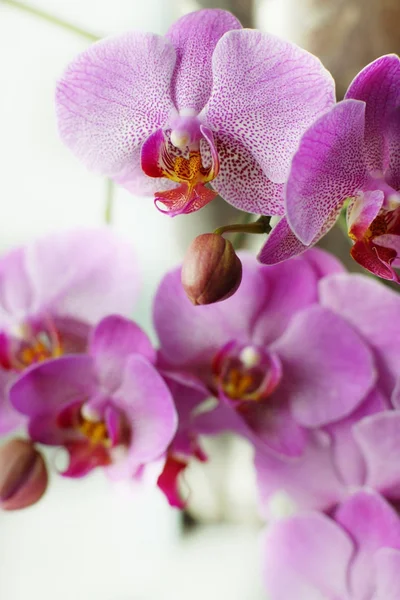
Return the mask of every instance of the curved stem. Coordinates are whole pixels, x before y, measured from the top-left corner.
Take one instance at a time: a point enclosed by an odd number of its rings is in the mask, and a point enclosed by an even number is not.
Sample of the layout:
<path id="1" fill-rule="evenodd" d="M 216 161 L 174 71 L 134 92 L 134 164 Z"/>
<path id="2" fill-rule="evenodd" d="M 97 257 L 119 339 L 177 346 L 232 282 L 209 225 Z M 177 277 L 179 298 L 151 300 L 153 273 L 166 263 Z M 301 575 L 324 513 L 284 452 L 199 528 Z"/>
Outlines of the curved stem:
<path id="1" fill-rule="evenodd" d="M 54 15 L 25 3 L 18 0 L 0 0 L 0 3 L 2 3 L 23 11 L 64 29 L 69 31 L 82 37 L 89 41 L 93 42 L 101 39 L 99 36 L 87 31 L 73 24 L 63 20 Z"/>
<path id="2" fill-rule="evenodd" d="M 106 199 L 104 216 L 104 220 L 106 224 L 111 225 L 113 216 L 113 211 L 114 195 L 115 189 L 114 182 L 110 179 L 106 179 Z"/>
<path id="3" fill-rule="evenodd" d="M 225 233 L 240 233 L 263 234 L 271 232 L 270 220 L 270 216 L 261 216 L 256 222 L 250 223 L 240 223 L 229 225 L 223 226 L 218 228 L 213 232 L 216 234 L 222 235 Z"/>

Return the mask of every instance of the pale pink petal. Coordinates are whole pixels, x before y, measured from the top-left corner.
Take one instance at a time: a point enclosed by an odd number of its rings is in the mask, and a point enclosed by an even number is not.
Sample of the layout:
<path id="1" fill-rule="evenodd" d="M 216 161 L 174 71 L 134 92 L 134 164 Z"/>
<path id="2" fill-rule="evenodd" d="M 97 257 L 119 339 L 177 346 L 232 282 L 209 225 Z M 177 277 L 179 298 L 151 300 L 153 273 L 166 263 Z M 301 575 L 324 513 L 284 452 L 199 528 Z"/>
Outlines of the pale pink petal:
<path id="1" fill-rule="evenodd" d="M 291 43 L 277 38 L 267 33 L 247 29 L 229 32 L 219 41 L 213 55 L 213 86 L 210 99 L 202 114 L 212 129 L 223 134 L 229 133 L 245 145 L 265 172 L 266 177 L 276 183 L 284 183 L 289 171 L 291 158 L 298 145 L 301 135 L 314 120 L 334 103 L 334 87 L 332 78 L 317 58 Z"/>
<path id="2" fill-rule="evenodd" d="M 123 173 L 126 179 L 129 164 L 134 166 L 135 150 L 152 132 L 165 124 L 174 107 L 170 94 L 171 79 L 176 59 L 175 50 L 170 42 L 163 37 L 148 33 L 130 32 L 118 37 L 101 40 L 79 55 L 69 66 L 58 84 L 56 97 L 59 128 L 62 139 L 79 158 L 90 168 L 110 177 L 117 177 Z"/>
<path id="3" fill-rule="evenodd" d="M 174 23 L 167 32 L 166 36 L 175 48 L 177 56 L 176 64 L 171 83 L 171 94 L 177 110 L 190 109 L 198 112 L 204 107 L 211 93 L 212 79 L 212 70 L 211 63 L 214 50 L 219 39 L 229 30 L 242 28 L 240 22 L 229 12 L 218 9 L 206 9 L 187 14 Z"/>
<path id="4" fill-rule="evenodd" d="M 324 515 L 316 513 L 307 513 L 274 522 L 267 529 L 263 546 L 263 567 L 265 584 L 268 597 L 272 600 L 351 600 L 347 584 L 347 570 L 354 550 L 352 542 L 336 523 Z"/>
<path id="5" fill-rule="evenodd" d="M 376 590 L 372 600 L 398 600 L 400 597 L 400 551 L 388 548 L 383 548 L 378 550 L 374 558 L 374 562 L 376 575 Z"/>
<path id="6" fill-rule="evenodd" d="M 354 202 L 350 203 L 347 213 L 347 222 L 349 233 L 357 239 L 362 239 L 367 232 L 372 222 L 376 217 L 381 209 L 384 201 L 384 193 L 380 190 L 372 190 L 374 191 L 359 192 L 355 198 Z"/>

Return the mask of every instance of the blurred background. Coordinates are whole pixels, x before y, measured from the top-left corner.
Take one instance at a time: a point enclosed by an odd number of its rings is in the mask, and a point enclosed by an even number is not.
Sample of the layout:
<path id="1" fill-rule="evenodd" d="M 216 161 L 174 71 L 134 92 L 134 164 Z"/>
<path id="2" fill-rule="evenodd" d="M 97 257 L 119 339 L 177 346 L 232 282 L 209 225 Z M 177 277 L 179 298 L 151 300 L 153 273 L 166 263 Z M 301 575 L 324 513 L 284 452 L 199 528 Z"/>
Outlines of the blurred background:
<path id="1" fill-rule="evenodd" d="M 187 479 L 193 493 L 188 512 L 183 516 L 172 510 L 156 490 L 111 486 L 100 473 L 78 482 L 54 478 L 47 496 L 37 505 L 18 514 L 0 513 L 0 599 L 81 600 L 212 600 L 259 600 L 266 597 L 261 585 L 258 545 L 259 533 L 263 526 L 257 516 L 257 503 L 250 448 L 245 443 L 225 436 L 206 443 L 211 459 L 208 465 L 193 464 Z M 12 5 L 10 1 L 0 0 L 0 155 L 1 159 L 0 244 L 1 252 L 47 232 L 75 226 L 103 224 L 107 197 L 107 182 L 89 173 L 58 140 L 53 102 L 55 82 L 68 62 L 89 43 L 82 37 Z M 50 13 L 98 36 L 134 29 L 164 33 L 170 24 L 181 15 L 204 6 L 225 8 L 235 13 L 245 26 L 255 26 L 292 40 L 318 55 L 334 75 L 340 99 L 354 75 L 366 64 L 381 54 L 400 50 L 400 0 L 145 0 L 33 0 L 31 6 Z M 240 213 L 219 200 L 194 215 L 169 219 L 156 211 L 151 200 L 133 197 L 122 190 L 115 190 L 112 214 L 113 228 L 132 240 L 141 263 L 143 277 L 141 298 L 134 317 L 151 332 L 151 299 L 162 274 L 180 261 L 193 236 L 239 219 Z M 349 244 L 336 229 L 323 241 L 347 262 Z M 251 239 L 255 251 L 263 240 Z"/>

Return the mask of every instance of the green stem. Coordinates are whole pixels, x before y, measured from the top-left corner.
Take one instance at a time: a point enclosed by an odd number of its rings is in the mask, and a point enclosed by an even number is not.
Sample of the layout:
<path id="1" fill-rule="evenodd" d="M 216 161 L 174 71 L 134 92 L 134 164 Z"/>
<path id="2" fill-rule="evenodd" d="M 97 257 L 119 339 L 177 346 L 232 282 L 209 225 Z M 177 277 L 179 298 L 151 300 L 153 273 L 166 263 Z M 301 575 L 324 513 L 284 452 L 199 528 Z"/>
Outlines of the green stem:
<path id="1" fill-rule="evenodd" d="M 0 0 L 0 3 L 2 3 L 26 12 L 48 22 L 78 35 L 92 42 L 99 40 L 100 36 L 91 33 L 75 25 L 61 19 L 40 9 L 36 8 L 18 0 Z"/>
<path id="2" fill-rule="evenodd" d="M 113 181 L 110 179 L 106 179 L 106 199 L 104 216 L 104 220 L 106 224 L 111 225 L 113 216 L 113 207 L 115 187 Z"/>
<path id="3" fill-rule="evenodd" d="M 225 233 L 240 233 L 263 234 L 271 232 L 270 217 L 266 216 L 261 216 L 258 220 L 252 223 L 240 223 L 229 225 L 223 226 L 218 228 L 213 232 L 216 234 L 222 235 Z"/>

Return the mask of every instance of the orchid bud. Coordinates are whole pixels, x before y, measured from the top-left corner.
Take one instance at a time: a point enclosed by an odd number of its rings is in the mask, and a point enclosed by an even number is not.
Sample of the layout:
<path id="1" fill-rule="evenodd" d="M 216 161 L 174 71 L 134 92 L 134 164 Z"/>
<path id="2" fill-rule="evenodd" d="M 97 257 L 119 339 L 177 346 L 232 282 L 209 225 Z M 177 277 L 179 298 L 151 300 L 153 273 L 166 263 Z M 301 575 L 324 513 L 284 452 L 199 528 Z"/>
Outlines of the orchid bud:
<path id="1" fill-rule="evenodd" d="M 13 439 L 0 448 L 0 508 L 7 510 L 14 510 L 27 507 L 38 501 L 42 496 L 47 488 L 48 480 L 48 476 L 46 466 L 43 457 L 30 441 L 21 439 Z"/>
<path id="2" fill-rule="evenodd" d="M 195 305 L 202 305 L 211 304 L 228 298 L 234 294 L 240 285 L 242 276 L 242 265 L 230 241 L 218 234 L 209 233 L 198 236 L 192 243 L 188 250 L 184 260 L 181 277 L 183 287 L 190 301 Z"/>

